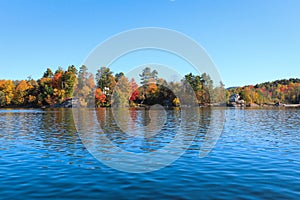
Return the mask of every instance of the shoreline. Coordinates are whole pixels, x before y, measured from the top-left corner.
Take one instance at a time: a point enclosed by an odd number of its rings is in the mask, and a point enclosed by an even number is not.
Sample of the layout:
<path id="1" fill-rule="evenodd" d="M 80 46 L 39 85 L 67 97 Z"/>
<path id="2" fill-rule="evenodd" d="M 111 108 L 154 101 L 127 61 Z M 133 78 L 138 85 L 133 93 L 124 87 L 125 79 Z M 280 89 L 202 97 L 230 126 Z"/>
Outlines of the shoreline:
<path id="1" fill-rule="evenodd" d="M 195 107 L 204 108 L 258 108 L 256 109 L 265 108 L 289 108 L 296 109 L 300 108 L 300 104 L 287 104 L 275 105 L 268 104 L 258 105 L 256 104 L 255 106 L 251 105 L 246 105 L 230 104 L 231 103 L 224 105 L 200 105 Z M 2 109 L 69 109 L 71 108 L 72 110 L 72 106 L 64 107 L 66 106 L 59 106 L 55 105 L 57 106 L 44 106 L 40 107 L 30 106 L 16 106 L 0 107 L 0 111 Z M 151 109 L 149 108 L 153 105 L 143 105 L 139 106 L 133 106 L 125 107 L 129 109 L 135 108 L 133 109 Z M 190 106 L 185 107 L 185 106 L 180 107 L 170 106 L 162 106 L 163 108 L 168 109 L 180 109 L 189 107 Z M 101 107 L 95 107 L 96 109 L 99 108 L 111 108 L 111 106 L 105 106 Z"/>

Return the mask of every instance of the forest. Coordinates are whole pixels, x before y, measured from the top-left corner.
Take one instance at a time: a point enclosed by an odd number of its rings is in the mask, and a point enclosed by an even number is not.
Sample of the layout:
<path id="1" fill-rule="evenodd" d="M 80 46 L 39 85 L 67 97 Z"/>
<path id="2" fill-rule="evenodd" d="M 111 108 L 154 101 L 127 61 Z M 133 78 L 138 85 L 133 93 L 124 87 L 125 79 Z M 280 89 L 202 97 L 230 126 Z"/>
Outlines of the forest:
<path id="1" fill-rule="evenodd" d="M 253 85 L 225 89 L 225 85 L 222 82 L 217 84 L 213 82 L 208 74 L 195 75 L 191 73 L 185 75 L 182 80 L 175 82 L 173 81 L 169 82 L 159 76 L 158 72 L 148 67 L 144 68 L 139 75 L 140 81 L 138 84 L 134 78 L 129 80 L 123 72 L 114 73 L 107 67 L 102 67 L 98 69 L 95 76 L 88 72 L 88 68 L 83 64 L 78 70 L 73 64 L 65 70 L 60 67 L 54 72 L 48 67 L 40 79 L 34 81 L 30 76 L 25 80 L 0 80 L 0 107 L 58 107 L 66 101 L 75 100 L 82 106 L 109 107 L 113 105 L 121 107 L 150 105 L 159 104 L 170 107 L 177 107 L 188 101 L 191 97 L 187 95 L 177 95 L 187 91 L 192 90 L 197 104 L 201 106 L 224 105 L 229 102 L 230 95 L 237 94 L 248 104 L 254 103 L 259 105 L 281 103 L 288 103 L 297 104 L 300 100 L 300 79 L 279 80 Z"/>
<path id="2" fill-rule="evenodd" d="M 249 104 L 254 103 L 259 105 L 268 104 L 276 104 L 280 103 L 287 104 L 300 104 L 300 79 L 296 78 L 292 78 L 290 79 L 285 79 L 253 85 L 250 85 L 242 87 L 231 88 L 226 90 L 227 96 L 234 94 L 239 94 L 244 101 Z"/>

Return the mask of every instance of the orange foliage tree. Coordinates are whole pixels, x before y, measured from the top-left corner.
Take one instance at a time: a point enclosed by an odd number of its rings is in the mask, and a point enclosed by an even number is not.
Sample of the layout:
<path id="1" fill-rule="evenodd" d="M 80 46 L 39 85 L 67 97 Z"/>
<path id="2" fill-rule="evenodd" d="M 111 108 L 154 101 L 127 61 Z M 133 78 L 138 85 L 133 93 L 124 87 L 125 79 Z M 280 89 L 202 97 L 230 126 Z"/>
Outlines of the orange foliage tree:
<path id="1" fill-rule="evenodd" d="M 97 107 L 104 106 L 104 105 L 106 101 L 106 95 L 104 94 L 103 93 L 100 88 L 97 88 L 95 91 L 95 95 L 96 103 Z"/>

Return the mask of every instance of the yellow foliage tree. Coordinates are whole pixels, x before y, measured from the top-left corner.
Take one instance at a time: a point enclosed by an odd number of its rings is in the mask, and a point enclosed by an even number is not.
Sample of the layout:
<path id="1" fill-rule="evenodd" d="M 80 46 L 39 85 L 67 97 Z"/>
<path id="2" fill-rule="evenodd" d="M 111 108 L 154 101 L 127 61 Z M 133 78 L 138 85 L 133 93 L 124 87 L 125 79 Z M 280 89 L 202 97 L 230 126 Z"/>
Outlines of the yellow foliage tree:
<path id="1" fill-rule="evenodd" d="M 178 107 L 180 105 L 180 101 L 179 98 L 174 98 L 173 103 L 174 106 Z"/>
<path id="2" fill-rule="evenodd" d="M 10 105 L 12 101 L 14 94 L 15 85 L 14 84 L 12 80 L 0 80 L 0 91 L 2 91 L 5 95 L 5 105 Z"/>
<path id="3" fill-rule="evenodd" d="M 13 103 L 16 105 L 20 105 L 25 103 L 25 101 L 27 94 L 28 90 L 32 87 L 26 82 L 28 81 L 23 80 L 22 81 L 21 80 L 17 86 L 16 86 L 15 90 L 15 94 L 13 98 Z"/>

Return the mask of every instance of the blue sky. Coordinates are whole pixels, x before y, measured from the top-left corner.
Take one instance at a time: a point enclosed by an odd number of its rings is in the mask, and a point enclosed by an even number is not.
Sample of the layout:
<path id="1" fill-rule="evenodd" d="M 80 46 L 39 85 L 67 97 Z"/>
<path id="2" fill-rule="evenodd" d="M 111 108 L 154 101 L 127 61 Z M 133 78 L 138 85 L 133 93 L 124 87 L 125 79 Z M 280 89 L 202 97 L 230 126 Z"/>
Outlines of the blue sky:
<path id="1" fill-rule="evenodd" d="M 116 0 L 112 1 L 78 0 L 71 1 L 63 0 L 18 0 L 0 0 L 0 79 L 25 79 L 30 75 L 36 79 L 41 77 L 46 68 L 50 67 L 54 70 L 59 66 L 66 67 L 73 64 L 78 68 L 90 52 L 100 43 L 111 36 L 130 29 L 145 27 L 161 27 L 175 30 L 189 36 L 204 47 L 216 65 L 224 82 L 227 87 L 241 85 L 252 84 L 284 78 L 300 77 L 300 0 L 230 0 L 226 1 L 220 0 Z"/>

